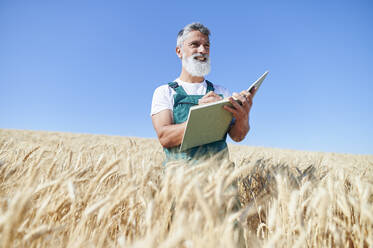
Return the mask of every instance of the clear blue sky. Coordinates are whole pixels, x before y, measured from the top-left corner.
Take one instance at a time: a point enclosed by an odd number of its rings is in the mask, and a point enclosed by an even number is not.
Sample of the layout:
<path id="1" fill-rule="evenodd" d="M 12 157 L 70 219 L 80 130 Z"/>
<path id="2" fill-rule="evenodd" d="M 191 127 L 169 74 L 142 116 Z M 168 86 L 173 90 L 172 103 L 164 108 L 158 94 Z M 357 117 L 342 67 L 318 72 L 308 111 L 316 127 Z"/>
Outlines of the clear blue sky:
<path id="1" fill-rule="evenodd" d="M 367 1 L 120 1 L 10 1 L 0 1 L 0 128 L 59 131 L 145 137 L 156 137 L 149 114 L 153 91 L 158 86 L 173 80 L 179 75 L 181 66 L 175 52 L 176 36 L 178 31 L 188 23 L 199 21 L 211 29 L 211 52 L 212 72 L 206 77 L 211 81 L 229 88 L 232 92 L 244 89 L 267 69 L 270 73 L 256 96 L 251 115 L 251 131 L 241 144 L 245 145 L 345 153 L 373 154 L 373 30 L 373 1 Z"/>

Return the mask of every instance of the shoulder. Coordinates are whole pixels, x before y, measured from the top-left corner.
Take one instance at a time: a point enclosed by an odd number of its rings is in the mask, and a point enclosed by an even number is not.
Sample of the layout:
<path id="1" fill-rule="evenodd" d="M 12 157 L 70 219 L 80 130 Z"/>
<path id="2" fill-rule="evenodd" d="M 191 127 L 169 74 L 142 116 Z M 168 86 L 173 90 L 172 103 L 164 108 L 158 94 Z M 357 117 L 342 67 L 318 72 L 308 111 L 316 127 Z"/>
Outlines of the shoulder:
<path id="1" fill-rule="evenodd" d="M 171 109 L 172 111 L 173 103 L 173 96 L 174 92 L 172 88 L 167 84 L 165 84 L 158 87 L 154 90 L 153 98 L 152 100 L 151 115 L 152 115 L 156 114 L 165 109 Z"/>
<path id="2" fill-rule="evenodd" d="M 167 84 L 163 84 L 163 85 L 157 87 L 154 91 L 153 97 L 170 97 L 175 93 L 173 89 Z"/>
<path id="3" fill-rule="evenodd" d="M 170 91 L 171 89 L 168 84 L 164 84 L 159 86 L 154 90 L 154 92 L 161 93 L 165 93 Z"/>

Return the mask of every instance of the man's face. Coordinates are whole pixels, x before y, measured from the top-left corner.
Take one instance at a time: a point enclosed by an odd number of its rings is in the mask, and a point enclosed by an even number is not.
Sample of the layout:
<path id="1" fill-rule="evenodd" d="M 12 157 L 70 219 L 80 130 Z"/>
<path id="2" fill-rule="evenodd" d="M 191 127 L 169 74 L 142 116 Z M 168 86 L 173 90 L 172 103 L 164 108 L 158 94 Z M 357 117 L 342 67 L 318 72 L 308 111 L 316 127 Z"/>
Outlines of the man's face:
<path id="1" fill-rule="evenodd" d="M 180 58 L 182 58 L 182 65 L 191 75 L 195 76 L 202 77 L 206 75 L 210 72 L 210 66 L 209 51 L 210 45 L 208 36 L 205 35 L 198 31 L 193 31 L 188 34 L 186 38 L 183 42 L 181 48 L 177 48 L 177 53 Z"/>
<path id="2" fill-rule="evenodd" d="M 204 55 L 208 57 L 209 55 L 210 50 L 210 45 L 208 36 L 205 35 L 198 31 L 191 31 L 187 36 L 185 40 L 183 41 L 181 54 L 183 59 L 189 57 L 194 54 L 199 53 Z M 206 61 L 206 57 L 204 58 L 200 56 L 196 58 L 200 61 Z"/>

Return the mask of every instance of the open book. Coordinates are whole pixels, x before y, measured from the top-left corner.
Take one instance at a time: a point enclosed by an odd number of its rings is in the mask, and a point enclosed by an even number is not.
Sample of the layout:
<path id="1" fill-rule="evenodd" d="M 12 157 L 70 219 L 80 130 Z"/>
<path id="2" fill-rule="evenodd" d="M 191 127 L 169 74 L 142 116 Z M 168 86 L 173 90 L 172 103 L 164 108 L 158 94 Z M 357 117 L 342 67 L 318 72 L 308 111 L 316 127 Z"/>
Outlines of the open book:
<path id="1" fill-rule="evenodd" d="M 189 112 L 186 129 L 185 129 L 181 146 L 179 151 L 183 151 L 193 147 L 202 145 L 214 142 L 223 139 L 227 132 L 229 128 L 230 124 L 232 120 L 232 113 L 231 113 L 223 108 L 224 105 L 232 106 L 228 98 L 218 101 L 202 105 L 198 105 L 191 107 Z M 267 71 L 246 90 L 251 91 L 255 88 L 257 92 L 263 81 L 269 72 Z"/>

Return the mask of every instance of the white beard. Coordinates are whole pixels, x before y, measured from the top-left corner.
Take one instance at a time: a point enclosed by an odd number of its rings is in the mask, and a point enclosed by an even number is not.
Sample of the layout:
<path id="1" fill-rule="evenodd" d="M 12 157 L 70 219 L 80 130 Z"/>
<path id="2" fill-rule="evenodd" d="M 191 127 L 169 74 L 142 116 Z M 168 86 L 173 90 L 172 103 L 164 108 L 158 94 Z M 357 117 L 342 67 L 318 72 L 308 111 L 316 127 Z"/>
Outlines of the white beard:
<path id="1" fill-rule="evenodd" d="M 199 53 L 197 53 L 185 58 L 184 56 L 182 59 L 182 65 L 186 70 L 189 73 L 193 76 L 198 77 L 203 77 L 207 75 L 210 71 L 211 70 L 210 59 L 208 55 L 203 55 Z M 196 57 L 201 56 L 202 56 L 206 58 L 206 61 L 200 61 L 194 58 Z"/>

